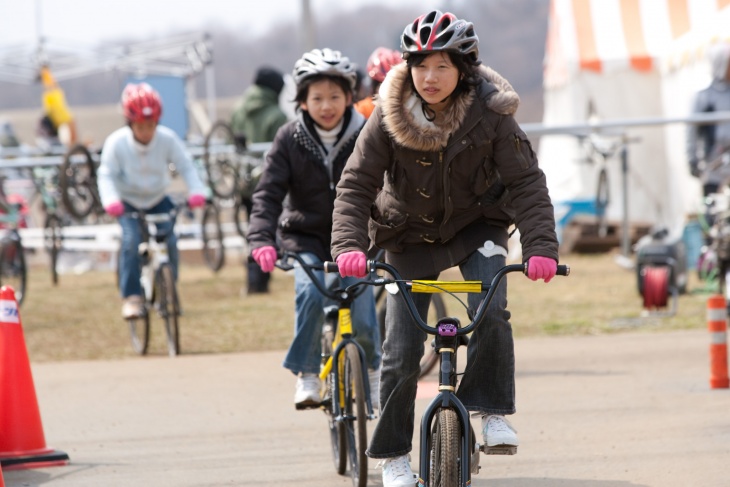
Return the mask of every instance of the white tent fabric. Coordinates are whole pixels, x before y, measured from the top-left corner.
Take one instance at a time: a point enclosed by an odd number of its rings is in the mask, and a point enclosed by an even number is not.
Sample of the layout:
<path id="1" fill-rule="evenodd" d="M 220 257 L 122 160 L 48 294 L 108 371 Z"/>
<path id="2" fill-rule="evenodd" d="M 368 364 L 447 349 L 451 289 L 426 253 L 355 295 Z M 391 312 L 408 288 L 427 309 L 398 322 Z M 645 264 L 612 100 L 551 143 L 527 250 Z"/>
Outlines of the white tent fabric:
<path id="1" fill-rule="evenodd" d="M 710 41 L 730 13 L 730 0 L 552 0 L 544 70 L 544 125 L 564 125 L 621 119 L 654 118 L 689 115 L 691 97 L 708 80 L 700 63 L 689 64 L 689 60 L 702 57 L 696 53 L 699 46 Z M 628 144 L 628 214 L 630 221 L 674 228 L 699 204 L 699 186 L 689 174 L 684 153 L 685 125 L 632 128 L 624 134 L 603 133 L 609 141 L 618 140 L 624 135 L 637 142 Z M 581 141 L 573 135 L 543 136 L 540 142 L 540 162 L 547 175 L 551 193 L 556 204 L 595 198 L 599 164 L 587 162 Z M 620 220 L 623 216 L 621 163 L 618 156 L 608 160 L 608 177 L 611 197 L 607 212 L 609 220 Z"/>

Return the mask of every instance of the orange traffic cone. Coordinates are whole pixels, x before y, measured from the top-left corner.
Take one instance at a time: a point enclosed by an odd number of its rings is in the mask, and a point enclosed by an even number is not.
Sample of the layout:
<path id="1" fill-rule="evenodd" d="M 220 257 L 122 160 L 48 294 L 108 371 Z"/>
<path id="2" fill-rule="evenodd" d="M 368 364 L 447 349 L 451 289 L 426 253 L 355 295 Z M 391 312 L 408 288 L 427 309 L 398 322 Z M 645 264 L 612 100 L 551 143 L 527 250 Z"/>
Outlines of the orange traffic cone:
<path id="1" fill-rule="evenodd" d="M 3 286 L 0 291 L 0 464 L 5 470 L 42 467 L 67 464 L 69 460 L 68 454 L 46 447 L 44 435 L 19 313 L 14 291 L 11 286 Z"/>
<path id="2" fill-rule="evenodd" d="M 711 336 L 710 351 L 710 388 L 728 388 L 730 384 L 728 376 L 727 335 L 727 316 L 725 306 L 725 298 L 721 295 L 715 295 L 708 298 L 707 307 L 707 314 L 708 330 Z"/>

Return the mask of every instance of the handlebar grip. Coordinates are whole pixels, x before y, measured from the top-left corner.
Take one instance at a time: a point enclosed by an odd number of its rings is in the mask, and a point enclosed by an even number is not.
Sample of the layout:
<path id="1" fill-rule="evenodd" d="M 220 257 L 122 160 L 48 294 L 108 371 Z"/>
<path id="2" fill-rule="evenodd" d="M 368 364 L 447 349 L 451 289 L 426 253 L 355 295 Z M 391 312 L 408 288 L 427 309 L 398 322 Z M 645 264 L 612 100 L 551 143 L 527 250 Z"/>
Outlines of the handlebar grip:
<path id="1" fill-rule="evenodd" d="M 556 275 L 565 276 L 569 276 L 570 274 L 570 267 L 567 265 L 558 265 Z"/>
<path id="2" fill-rule="evenodd" d="M 339 272 L 338 265 L 336 262 L 326 261 L 324 262 L 323 263 L 323 271 L 326 273 L 337 273 Z"/>

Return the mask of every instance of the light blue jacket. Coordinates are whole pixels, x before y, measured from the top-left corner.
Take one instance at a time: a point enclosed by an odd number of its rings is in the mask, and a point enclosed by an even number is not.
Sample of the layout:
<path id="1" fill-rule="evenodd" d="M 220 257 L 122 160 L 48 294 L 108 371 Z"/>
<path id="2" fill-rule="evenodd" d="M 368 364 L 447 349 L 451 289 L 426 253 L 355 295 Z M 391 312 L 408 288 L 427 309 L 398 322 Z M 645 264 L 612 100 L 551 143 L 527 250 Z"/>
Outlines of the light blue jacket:
<path id="1" fill-rule="evenodd" d="M 181 140 L 173 131 L 166 127 L 158 125 L 155 136 L 147 146 L 135 142 L 130 128 L 126 126 L 117 130 L 106 138 L 101 155 L 101 161 L 97 176 L 101 202 L 104 207 L 115 201 L 124 201 L 139 209 L 148 209 L 160 202 L 165 196 L 171 180 L 169 166 L 172 163 L 185 182 L 189 193 L 206 195 L 208 192 Z"/>

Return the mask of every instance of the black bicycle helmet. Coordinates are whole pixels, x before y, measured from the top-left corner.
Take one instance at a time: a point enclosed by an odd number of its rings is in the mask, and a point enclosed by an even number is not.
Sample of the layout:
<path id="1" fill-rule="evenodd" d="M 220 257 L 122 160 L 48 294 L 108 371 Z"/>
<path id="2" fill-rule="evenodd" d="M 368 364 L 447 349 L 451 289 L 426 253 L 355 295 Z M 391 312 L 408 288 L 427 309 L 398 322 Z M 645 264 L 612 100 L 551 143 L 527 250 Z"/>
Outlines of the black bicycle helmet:
<path id="1" fill-rule="evenodd" d="M 457 19 L 455 15 L 449 12 L 443 13 L 437 9 L 417 18 L 404 29 L 401 40 L 401 49 L 403 53 L 403 58 L 407 59 L 410 54 L 420 52 L 426 53 L 442 51 L 449 51 L 462 54 L 471 64 L 478 64 L 478 38 L 474 31 L 473 24 L 461 19 Z"/>
<path id="2" fill-rule="evenodd" d="M 320 74 L 339 76 L 343 77 L 349 82 L 352 89 L 354 90 L 356 86 L 357 78 L 355 67 L 350 61 L 348 57 L 342 55 L 340 51 L 334 50 L 328 48 L 314 49 L 304 54 L 295 64 L 292 75 L 297 86 L 304 80 L 309 77 Z"/>

